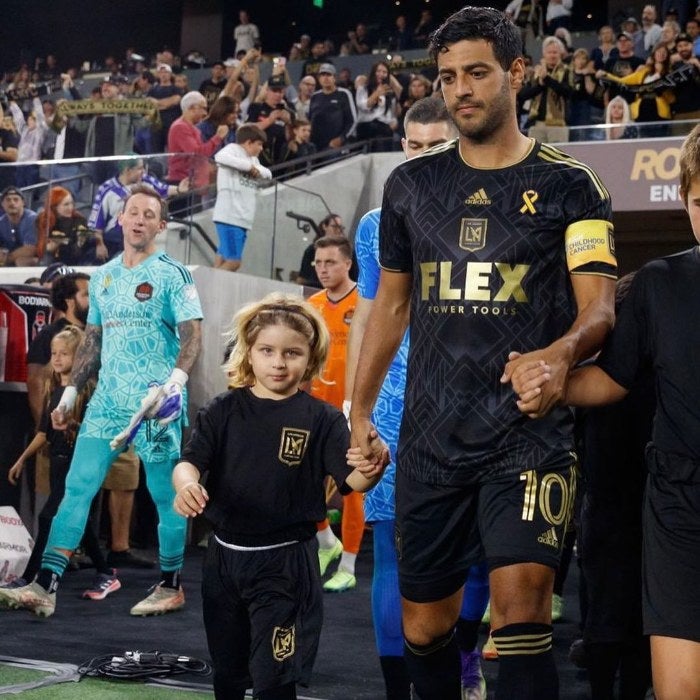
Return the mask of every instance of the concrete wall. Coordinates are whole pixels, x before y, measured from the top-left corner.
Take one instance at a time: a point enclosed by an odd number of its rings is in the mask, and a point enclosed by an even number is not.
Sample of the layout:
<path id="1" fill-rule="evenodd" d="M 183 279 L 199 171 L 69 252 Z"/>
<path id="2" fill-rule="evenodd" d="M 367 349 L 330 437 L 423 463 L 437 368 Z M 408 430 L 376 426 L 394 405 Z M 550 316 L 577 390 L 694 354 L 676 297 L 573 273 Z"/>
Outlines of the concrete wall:
<path id="1" fill-rule="evenodd" d="M 313 231 L 306 234 L 298 229 L 295 220 L 285 215 L 290 210 L 309 217 L 317 222 L 331 212 L 338 213 L 345 223 L 348 235 L 352 240 L 357 222 L 366 211 L 381 204 L 383 183 L 391 170 L 402 160 L 401 152 L 354 156 L 349 159 L 320 168 L 312 173 L 260 190 L 255 221 L 247 239 L 241 271 L 251 275 L 289 281 L 291 272 L 298 271 L 303 251 L 313 240 Z M 167 238 L 166 250 L 174 257 L 192 264 L 212 265 L 213 254 L 194 230 L 190 240 L 181 240 L 179 233 L 184 227 L 170 223 Z M 206 210 L 193 218 L 204 228 L 214 241 L 218 241 L 211 217 L 211 210 Z"/>

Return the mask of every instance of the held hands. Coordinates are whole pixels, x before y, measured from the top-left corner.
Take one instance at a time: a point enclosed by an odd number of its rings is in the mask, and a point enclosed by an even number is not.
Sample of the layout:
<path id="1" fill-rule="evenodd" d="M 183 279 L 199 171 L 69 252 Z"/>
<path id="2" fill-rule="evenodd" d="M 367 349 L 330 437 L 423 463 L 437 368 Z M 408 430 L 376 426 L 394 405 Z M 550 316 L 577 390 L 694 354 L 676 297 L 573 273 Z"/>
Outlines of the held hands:
<path id="1" fill-rule="evenodd" d="M 208 493 L 204 487 L 197 482 L 193 481 L 186 484 L 178 491 L 174 500 L 174 508 L 177 513 L 185 517 L 194 517 L 202 513 L 209 499 Z"/>
<path id="2" fill-rule="evenodd" d="M 564 400 L 569 370 L 569 363 L 555 353 L 548 353 L 546 349 L 523 354 L 512 352 L 508 355 L 508 361 L 500 381 L 504 384 L 511 383 L 514 391 L 518 396 L 516 403 L 520 411 L 531 418 L 543 417 Z"/>
<path id="3" fill-rule="evenodd" d="M 388 447 L 381 439 L 374 425 L 366 418 L 352 418 L 352 446 L 346 454 L 349 466 L 357 469 L 365 476 L 369 478 L 376 475 L 382 471 L 390 461 L 390 455 Z"/>

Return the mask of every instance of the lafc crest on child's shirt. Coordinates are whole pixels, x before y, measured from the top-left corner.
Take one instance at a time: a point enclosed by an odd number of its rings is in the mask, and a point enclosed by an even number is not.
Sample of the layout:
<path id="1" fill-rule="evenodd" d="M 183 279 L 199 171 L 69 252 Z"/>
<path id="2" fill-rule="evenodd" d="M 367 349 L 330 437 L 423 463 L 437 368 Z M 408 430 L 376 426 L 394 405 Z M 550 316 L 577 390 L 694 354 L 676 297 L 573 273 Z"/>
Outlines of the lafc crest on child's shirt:
<path id="1" fill-rule="evenodd" d="M 281 662 L 290 657 L 295 653 L 295 625 L 288 628 L 282 627 L 276 627 L 273 629 L 272 642 L 272 651 L 274 660 Z"/>
<path id="2" fill-rule="evenodd" d="M 309 441 L 310 431 L 293 428 L 283 428 L 282 430 L 278 457 L 281 462 L 291 467 L 299 465 L 306 451 Z"/>

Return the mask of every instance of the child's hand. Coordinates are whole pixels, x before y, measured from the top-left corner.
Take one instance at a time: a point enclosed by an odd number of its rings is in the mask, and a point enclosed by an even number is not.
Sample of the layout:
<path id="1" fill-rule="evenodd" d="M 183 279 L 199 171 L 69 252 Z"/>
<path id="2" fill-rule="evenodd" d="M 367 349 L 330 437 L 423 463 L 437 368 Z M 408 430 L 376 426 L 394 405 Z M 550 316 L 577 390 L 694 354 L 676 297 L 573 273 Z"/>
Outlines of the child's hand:
<path id="1" fill-rule="evenodd" d="M 16 463 L 12 466 L 8 473 L 8 480 L 12 485 L 16 485 L 18 480 L 22 473 L 24 468 L 24 462 L 22 459 L 18 459 Z"/>
<path id="2" fill-rule="evenodd" d="M 542 396 L 542 388 L 551 378 L 551 368 L 548 364 L 541 360 L 531 362 L 521 365 L 518 380 L 513 382 L 513 387 L 516 391 L 518 395 L 518 399 L 516 403 L 521 412 L 533 418 L 539 416 L 540 407 Z"/>
<path id="3" fill-rule="evenodd" d="M 373 459 L 369 460 L 364 457 L 360 447 L 352 447 L 347 451 L 346 456 L 347 462 L 350 467 L 356 469 L 366 477 L 371 478 L 382 472 L 390 460 L 390 454 L 388 446 L 383 442 L 376 431 L 371 431 L 369 444 L 373 454 Z"/>
<path id="4" fill-rule="evenodd" d="M 192 481 L 181 488 L 177 493 L 174 502 L 174 508 L 177 513 L 186 517 L 194 517 L 201 514 L 209 499 L 206 489 L 197 482 Z"/>

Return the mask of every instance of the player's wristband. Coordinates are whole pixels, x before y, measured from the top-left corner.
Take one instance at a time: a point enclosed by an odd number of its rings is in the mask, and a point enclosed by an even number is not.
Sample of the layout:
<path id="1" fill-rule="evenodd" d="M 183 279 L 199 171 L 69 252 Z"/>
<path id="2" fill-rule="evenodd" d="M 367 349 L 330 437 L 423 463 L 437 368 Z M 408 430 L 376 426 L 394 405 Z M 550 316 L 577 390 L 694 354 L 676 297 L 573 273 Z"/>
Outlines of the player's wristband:
<path id="1" fill-rule="evenodd" d="M 65 412 L 71 411 L 75 405 L 78 394 L 76 387 L 71 385 L 67 385 L 57 406 Z"/>
<path id="2" fill-rule="evenodd" d="M 166 383 L 177 383 L 180 387 L 184 387 L 187 382 L 189 377 L 187 373 L 183 370 L 176 367 L 172 371 L 171 375 Z"/>

